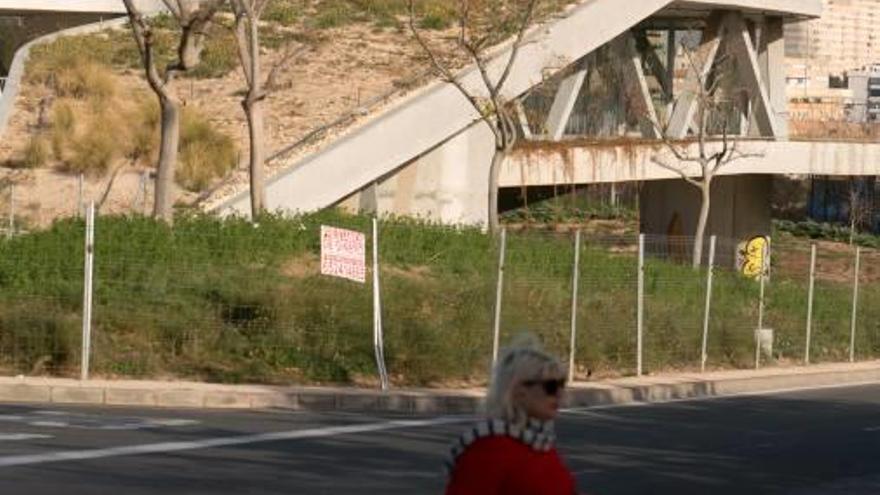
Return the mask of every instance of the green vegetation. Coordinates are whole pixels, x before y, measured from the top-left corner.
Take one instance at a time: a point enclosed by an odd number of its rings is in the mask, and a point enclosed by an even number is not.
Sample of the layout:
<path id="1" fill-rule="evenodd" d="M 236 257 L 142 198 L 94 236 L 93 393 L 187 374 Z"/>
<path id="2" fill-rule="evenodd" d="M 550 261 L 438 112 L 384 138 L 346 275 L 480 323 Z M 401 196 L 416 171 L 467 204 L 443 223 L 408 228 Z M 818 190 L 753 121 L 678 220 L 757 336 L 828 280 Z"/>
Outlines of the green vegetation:
<path id="1" fill-rule="evenodd" d="M 810 220 L 800 222 L 796 222 L 785 220 L 775 222 L 775 226 L 777 230 L 797 236 L 802 237 L 840 242 L 849 242 L 850 238 L 850 230 L 849 226 L 827 223 L 821 223 Z M 865 247 L 876 248 L 880 248 L 880 236 L 868 233 L 857 233 L 853 238 L 853 242 L 858 245 Z"/>
<path id="2" fill-rule="evenodd" d="M 172 227 L 143 218 L 100 218 L 97 230 L 93 368 L 96 375 L 134 377 L 174 377 L 229 382 L 297 383 L 365 383 L 374 380 L 371 286 L 319 276 L 319 226 L 327 224 L 369 232 L 370 218 L 326 212 L 297 218 L 263 217 L 257 227 L 236 218 L 224 221 L 200 216 L 179 217 Z M 396 384 L 445 384 L 484 379 L 490 353 L 497 245 L 477 229 L 446 227 L 390 218 L 381 224 L 382 283 L 388 367 Z M 14 372 L 70 372 L 78 366 L 78 324 L 82 293 L 82 222 L 65 220 L 44 231 L 0 241 L 0 366 Z M 597 375 L 632 373 L 635 361 L 636 256 L 633 236 L 585 240 L 582 259 L 577 360 L 581 373 L 590 368 Z M 522 233 L 510 234 L 502 316 L 505 342 L 521 329 L 536 332 L 551 350 L 566 356 L 569 330 L 572 245 L 570 234 Z M 650 256 L 646 267 L 645 360 L 648 372 L 698 367 L 706 273 Z M 718 270 L 709 344 L 710 367 L 749 367 L 754 355 L 752 333 L 757 321 L 757 284 L 726 270 Z M 798 361 L 803 355 L 806 296 L 804 273 L 780 270 L 769 284 L 766 323 L 776 330 L 775 363 Z M 846 356 L 849 333 L 850 284 L 820 280 L 817 286 L 813 360 L 838 360 Z M 863 358 L 880 354 L 880 284 L 865 282 L 859 320 L 858 355 Z M 799 246 L 776 244 L 774 262 L 800 255 Z"/>
<path id="3" fill-rule="evenodd" d="M 42 83 L 54 88 L 59 95 L 78 98 L 113 89 L 113 85 L 107 83 L 106 66 L 137 71 L 143 70 L 141 58 L 130 32 L 124 29 L 109 29 L 101 33 L 59 38 L 49 43 L 36 46 L 32 50 L 27 69 L 27 82 Z M 221 25 L 216 25 L 209 35 L 202 56 L 202 63 L 194 70 L 184 73 L 182 77 L 202 79 L 222 77 L 237 68 L 239 63 L 234 37 L 232 31 Z M 152 20 L 155 28 L 154 32 L 156 64 L 161 73 L 174 58 L 178 35 L 172 28 L 170 18 L 165 15 Z M 94 75 L 96 65 L 98 76 Z"/>

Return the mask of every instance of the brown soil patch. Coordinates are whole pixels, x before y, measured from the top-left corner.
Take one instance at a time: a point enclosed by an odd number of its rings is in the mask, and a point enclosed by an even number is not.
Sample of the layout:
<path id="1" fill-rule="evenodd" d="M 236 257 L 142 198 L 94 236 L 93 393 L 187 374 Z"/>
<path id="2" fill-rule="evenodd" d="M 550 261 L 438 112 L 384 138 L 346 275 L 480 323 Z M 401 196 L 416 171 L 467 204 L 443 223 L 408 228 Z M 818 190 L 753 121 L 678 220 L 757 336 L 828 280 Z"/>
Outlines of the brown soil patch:
<path id="1" fill-rule="evenodd" d="M 305 254 L 289 260 L 282 265 L 281 272 L 285 276 L 296 279 L 303 279 L 320 274 L 320 259 L 315 253 L 305 253 Z"/>

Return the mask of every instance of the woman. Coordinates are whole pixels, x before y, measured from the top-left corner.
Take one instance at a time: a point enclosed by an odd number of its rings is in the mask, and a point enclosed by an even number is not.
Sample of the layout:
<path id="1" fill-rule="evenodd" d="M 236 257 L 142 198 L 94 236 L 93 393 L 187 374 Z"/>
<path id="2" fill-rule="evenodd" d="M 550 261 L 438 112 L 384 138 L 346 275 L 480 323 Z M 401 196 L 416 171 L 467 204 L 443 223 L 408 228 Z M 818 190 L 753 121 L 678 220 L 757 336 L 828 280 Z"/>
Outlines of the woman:
<path id="1" fill-rule="evenodd" d="M 450 475 L 445 495 L 572 495 L 576 493 L 573 477 L 562 462 L 555 447 L 553 421 L 557 416 L 565 380 L 564 370 L 557 360 L 533 346 L 518 346 L 505 351 L 496 365 L 487 399 L 487 419 L 464 434 L 452 449 L 452 456 L 447 465 Z"/>

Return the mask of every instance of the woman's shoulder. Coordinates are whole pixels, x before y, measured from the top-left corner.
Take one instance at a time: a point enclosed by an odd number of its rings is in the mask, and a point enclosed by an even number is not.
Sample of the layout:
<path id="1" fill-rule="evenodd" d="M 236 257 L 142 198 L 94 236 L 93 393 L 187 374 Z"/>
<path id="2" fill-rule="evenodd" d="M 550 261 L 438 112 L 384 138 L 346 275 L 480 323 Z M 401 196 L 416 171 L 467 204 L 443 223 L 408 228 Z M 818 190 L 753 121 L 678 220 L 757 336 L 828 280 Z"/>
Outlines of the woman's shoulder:
<path id="1" fill-rule="evenodd" d="M 499 420 L 488 420 L 474 426 L 463 434 L 459 438 L 452 446 L 446 468 L 451 471 L 454 467 L 463 462 L 502 462 L 506 459 L 513 461 L 519 458 L 526 457 L 532 452 L 546 452 L 552 449 L 554 439 L 551 432 L 539 431 L 529 428 L 520 428 Z"/>

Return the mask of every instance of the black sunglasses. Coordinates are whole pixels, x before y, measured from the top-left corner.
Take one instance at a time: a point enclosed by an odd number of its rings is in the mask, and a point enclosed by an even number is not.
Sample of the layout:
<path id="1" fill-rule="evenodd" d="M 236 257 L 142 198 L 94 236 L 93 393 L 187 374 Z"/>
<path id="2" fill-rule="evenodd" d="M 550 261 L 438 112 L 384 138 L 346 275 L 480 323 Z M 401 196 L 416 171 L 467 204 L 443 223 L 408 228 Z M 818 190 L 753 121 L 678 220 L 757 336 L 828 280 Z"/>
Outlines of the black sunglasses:
<path id="1" fill-rule="evenodd" d="M 530 387 L 538 385 L 541 385 L 546 394 L 553 396 L 558 394 L 566 386 L 566 379 L 551 379 L 549 380 L 530 380 L 522 382 L 524 385 Z"/>

